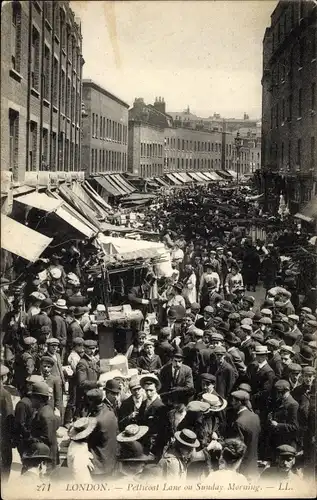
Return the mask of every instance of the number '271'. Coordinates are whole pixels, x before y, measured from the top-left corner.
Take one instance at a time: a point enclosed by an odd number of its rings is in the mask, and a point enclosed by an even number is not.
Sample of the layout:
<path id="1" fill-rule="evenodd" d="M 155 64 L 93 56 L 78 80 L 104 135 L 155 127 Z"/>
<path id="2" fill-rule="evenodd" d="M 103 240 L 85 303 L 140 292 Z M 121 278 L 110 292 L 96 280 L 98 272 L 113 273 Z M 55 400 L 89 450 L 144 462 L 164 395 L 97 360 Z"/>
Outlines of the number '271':
<path id="1" fill-rule="evenodd" d="M 50 491 L 51 485 L 50 483 L 44 484 L 46 483 L 41 483 L 43 484 L 37 485 L 37 491 Z"/>

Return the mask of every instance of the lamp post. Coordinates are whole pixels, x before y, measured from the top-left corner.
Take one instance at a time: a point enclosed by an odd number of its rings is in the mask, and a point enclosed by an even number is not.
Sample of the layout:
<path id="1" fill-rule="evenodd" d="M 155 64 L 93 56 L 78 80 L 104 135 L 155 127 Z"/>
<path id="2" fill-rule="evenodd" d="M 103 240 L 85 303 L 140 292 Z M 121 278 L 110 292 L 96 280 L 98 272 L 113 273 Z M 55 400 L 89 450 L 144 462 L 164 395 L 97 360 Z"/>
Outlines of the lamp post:
<path id="1" fill-rule="evenodd" d="M 240 136 L 240 134 L 238 131 L 237 134 L 235 138 L 235 146 L 237 154 L 237 184 L 239 184 L 240 162 L 240 151 L 242 147 L 243 143 L 243 141 Z"/>

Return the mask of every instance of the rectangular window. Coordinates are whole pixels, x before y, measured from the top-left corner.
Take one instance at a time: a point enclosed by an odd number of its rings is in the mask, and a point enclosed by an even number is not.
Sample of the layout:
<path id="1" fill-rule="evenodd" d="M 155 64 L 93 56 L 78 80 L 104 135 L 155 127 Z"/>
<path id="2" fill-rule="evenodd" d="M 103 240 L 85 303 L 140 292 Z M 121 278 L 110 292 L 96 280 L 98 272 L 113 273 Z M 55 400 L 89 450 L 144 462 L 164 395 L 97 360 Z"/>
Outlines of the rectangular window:
<path id="1" fill-rule="evenodd" d="M 95 117 L 95 138 L 98 138 L 98 114 L 96 114 Z"/>
<path id="2" fill-rule="evenodd" d="M 43 73 L 44 83 L 44 98 L 49 101 L 50 101 L 50 85 L 51 61 L 50 52 L 49 48 L 45 45 L 44 52 L 44 69 Z"/>
<path id="3" fill-rule="evenodd" d="M 99 150 L 99 173 L 102 169 L 102 150 Z"/>
<path id="4" fill-rule="evenodd" d="M 56 108 L 58 105 L 58 96 L 59 76 L 59 65 L 58 61 L 54 56 L 53 67 L 53 90 L 52 88 L 53 94 L 53 104 Z"/>
<path id="5" fill-rule="evenodd" d="M 55 36 L 59 38 L 60 36 L 60 13 L 59 4 L 56 2 L 53 3 L 54 15 L 54 30 Z"/>
<path id="6" fill-rule="evenodd" d="M 316 84 L 314 81 L 311 86 L 311 109 L 314 110 L 316 109 Z"/>
<path id="7" fill-rule="evenodd" d="M 64 9 L 60 9 L 60 29 L 61 43 L 62 49 L 66 50 L 66 33 L 65 14 L 63 10 Z"/>
<path id="8" fill-rule="evenodd" d="M 56 159 L 56 146 L 57 136 L 56 132 L 53 132 L 52 134 L 51 147 L 51 160 L 50 164 L 52 171 L 57 170 Z"/>
<path id="9" fill-rule="evenodd" d="M 299 47 L 299 66 L 300 68 L 304 66 L 305 48 L 305 38 L 301 38 L 300 40 Z"/>
<path id="10" fill-rule="evenodd" d="M 39 91 L 39 85 L 40 81 L 39 68 L 40 46 L 40 37 L 39 33 L 33 25 L 32 32 L 32 37 L 31 60 L 31 84 L 32 88 L 38 91 Z"/>
<path id="11" fill-rule="evenodd" d="M 299 89 L 298 94 L 298 117 L 301 117 L 302 115 L 302 89 Z"/>
<path id="12" fill-rule="evenodd" d="M 106 120 L 104 116 L 103 121 L 103 138 L 105 141 L 106 137 Z"/>
<path id="13" fill-rule="evenodd" d="M 52 6 L 51 1 L 45 1 L 43 2 L 44 8 L 44 15 L 46 20 L 51 24 L 52 22 Z"/>
<path id="14" fill-rule="evenodd" d="M 18 156 L 19 150 L 18 152 L 19 129 L 19 113 L 14 110 L 9 109 L 9 170 L 15 173 L 18 169 Z"/>
<path id="15" fill-rule="evenodd" d="M 91 152 L 91 172 L 95 171 L 94 170 L 94 150 L 92 147 Z"/>
<path id="16" fill-rule="evenodd" d="M 42 130 L 42 150 L 41 169 L 43 170 L 47 170 L 49 166 L 48 157 L 48 130 L 44 128 Z"/>
<path id="17" fill-rule="evenodd" d="M 69 139 L 66 139 L 65 144 L 64 164 L 64 171 L 69 171 Z"/>
<path id="18" fill-rule="evenodd" d="M 36 171 L 37 169 L 37 123 L 32 121 L 30 123 L 30 147 L 31 145 L 29 152 L 29 167 L 31 171 Z"/>
<path id="19" fill-rule="evenodd" d="M 301 151 L 302 143 L 301 139 L 298 139 L 297 142 L 297 165 L 301 166 Z"/>
<path id="20" fill-rule="evenodd" d="M 310 147 L 311 145 L 310 158 L 311 168 L 313 169 L 315 165 L 315 138 L 313 135 L 311 138 L 311 142 Z"/>
<path id="21" fill-rule="evenodd" d="M 20 69 L 21 42 L 21 7 L 19 2 L 11 2 L 12 8 L 12 16 L 11 39 L 11 56 L 12 68 L 19 73 Z"/>
<path id="22" fill-rule="evenodd" d="M 103 118 L 104 117 L 100 116 L 100 134 L 99 136 L 102 141 L 103 137 L 103 127 L 102 129 L 103 125 Z"/>
<path id="23" fill-rule="evenodd" d="M 66 79 L 65 72 L 62 68 L 61 75 L 61 94 L 60 98 L 61 106 L 61 112 L 65 114 L 65 110 L 66 94 L 65 96 L 66 88 Z"/>
<path id="24" fill-rule="evenodd" d="M 66 100 L 67 104 L 67 116 L 70 117 L 71 113 L 71 81 L 69 77 L 67 80 L 67 96 Z"/>

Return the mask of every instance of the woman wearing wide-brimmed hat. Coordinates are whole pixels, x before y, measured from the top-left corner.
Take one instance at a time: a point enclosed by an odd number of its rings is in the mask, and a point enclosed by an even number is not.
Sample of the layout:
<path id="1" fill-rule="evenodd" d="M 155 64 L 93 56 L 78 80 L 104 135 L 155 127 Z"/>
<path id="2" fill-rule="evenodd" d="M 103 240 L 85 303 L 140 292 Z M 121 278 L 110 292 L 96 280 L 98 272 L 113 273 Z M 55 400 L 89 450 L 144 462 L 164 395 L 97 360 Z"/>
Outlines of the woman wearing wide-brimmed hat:
<path id="1" fill-rule="evenodd" d="M 174 442 L 166 451 L 163 455 L 158 464 L 158 466 L 164 479 L 168 478 L 186 479 L 187 475 L 187 467 L 191 459 L 194 450 L 200 446 L 199 442 L 196 435 L 192 430 L 184 428 L 184 429 L 175 432 L 174 437 L 175 438 Z"/>
<path id="2" fill-rule="evenodd" d="M 84 417 L 75 421 L 73 425 L 69 429 L 68 434 L 70 439 L 70 443 L 67 452 L 67 466 L 69 469 L 73 480 L 80 483 L 91 482 L 91 477 L 90 473 L 93 469 L 93 457 L 88 448 L 87 439 L 95 428 L 97 423 L 96 419 L 92 417 Z"/>

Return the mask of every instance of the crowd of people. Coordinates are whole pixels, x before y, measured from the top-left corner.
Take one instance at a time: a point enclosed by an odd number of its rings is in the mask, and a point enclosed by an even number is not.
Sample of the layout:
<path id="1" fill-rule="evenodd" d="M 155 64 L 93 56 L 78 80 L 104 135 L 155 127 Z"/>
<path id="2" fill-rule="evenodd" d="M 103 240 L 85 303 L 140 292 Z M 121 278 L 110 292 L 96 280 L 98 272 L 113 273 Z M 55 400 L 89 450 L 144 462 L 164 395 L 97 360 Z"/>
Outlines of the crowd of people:
<path id="1" fill-rule="evenodd" d="M 91 259 L 91 246 L 73 245 L 59 253 L 41 259 L 28 270 L 22 285 L 14 287 L 8 279 L 1 277 L 1 459 L 2 481 L 8 481 L 12 464 L 12 451 L 16 448 L 21 460 L 23 478 L 48 477 L 58 479 L 62 466 L 66 465 L 71 479 L 82 482 L 125 478 L 141 481 L 157 478 L 200 479 L 205 481 L 224 480 L 227 474 L 246 485 L 254 477 L 287 479 L 309 477 L 315 473 L 316 447 L 315 433 L 316 403 L 317 319 L 314 272 L 310 282 L 301 283 L 299 267 L 292 257 L 286 255 L 282 244 L 291 231 L 271 231 L 266 240 L 253 243 L 239 219 L 259 216 L 259 207 L 246 203 L 243 197 L 232 198 L 225 192 L 196 188 L 166 199 L 155 213 L 149 211 L 144 225 L 159 231 L 173 259 L 173 275 L 167 279 L 156 279 L 155 268 L 149 280 L 122 294 L 122 301 L 142 310 L 144 318 L 150 312 L 156 316 L 155 324 L 147 332 L 141 323 L 133 331 L 133 342 L 116 355 L 126 356 L 126 371 L 113 370 L 103 374 L 98 347 L 98 326 L 92 317 L 105 308 L 90 297 L 84 262 Z M 305 246 L 310 235 L 297 232 L 294 228 L 292 244 Z M 60 441 L 66 435 L 69 442 L 65 458 L 61 456 Z M 260 300 L 254 297 L 263 285 L 265 291 Z"/>

